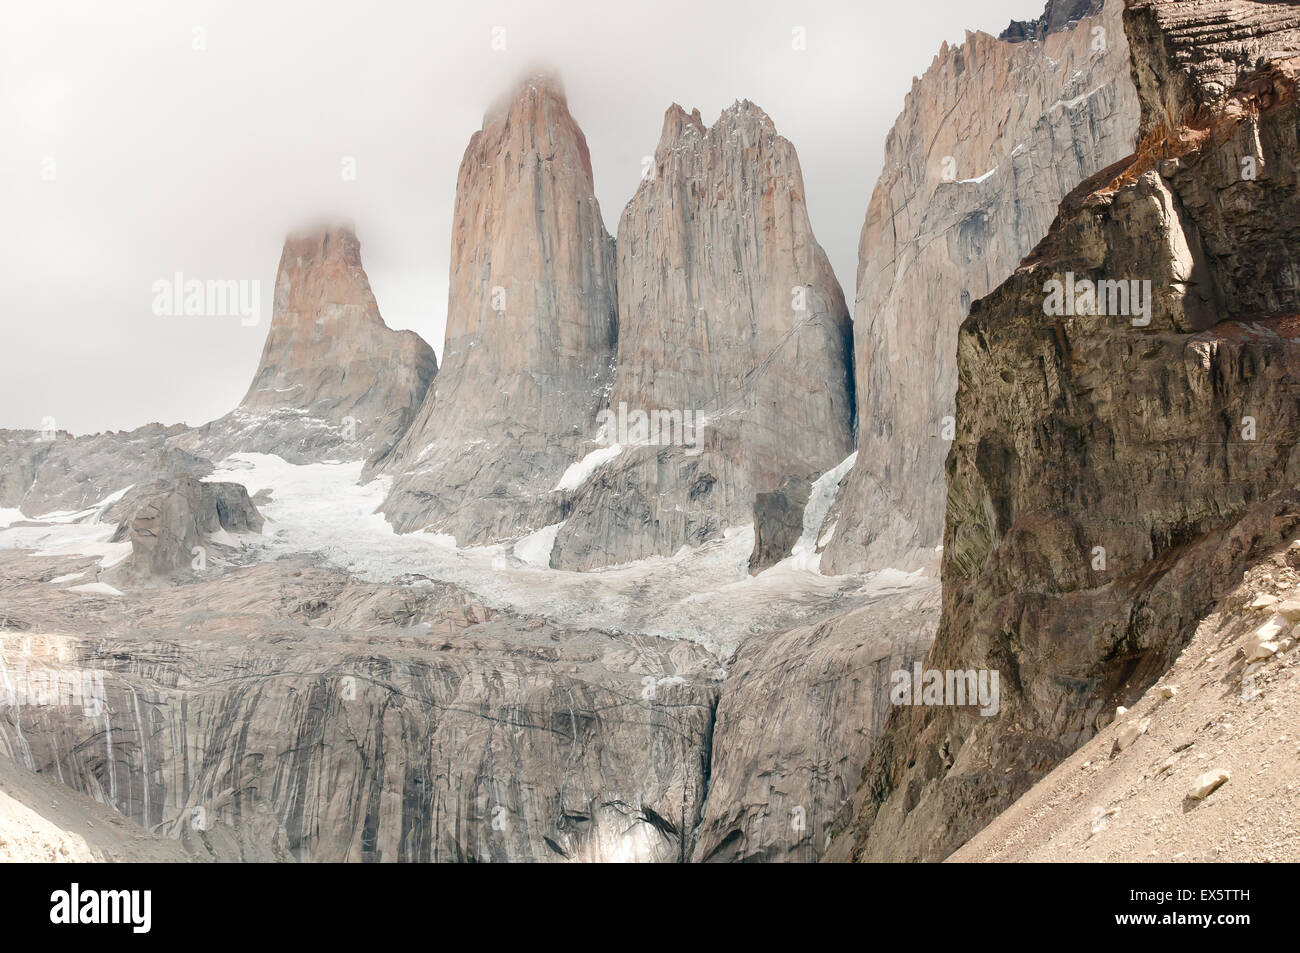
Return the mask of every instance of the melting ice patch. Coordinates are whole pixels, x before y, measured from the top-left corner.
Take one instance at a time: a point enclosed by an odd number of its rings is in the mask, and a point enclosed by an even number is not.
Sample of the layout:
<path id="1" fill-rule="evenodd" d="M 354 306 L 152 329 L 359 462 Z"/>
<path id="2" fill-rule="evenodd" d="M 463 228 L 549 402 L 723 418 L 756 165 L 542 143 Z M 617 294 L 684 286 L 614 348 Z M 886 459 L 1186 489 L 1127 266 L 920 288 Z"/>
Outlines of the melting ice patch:
<path id="1" fill-rule="evenodd" d="M 38 556 L 62 556 L 67 555 L 100 556 L 100 567 L 108 568 L 122 561 L 132 552 L 130 541 L 115 543 L 109 541 L 116 531 L 116 526 L 102 523 L 102 519 L 108 509 L 132 488 L 128 485 L 90 507 L 76 511 L 56 511 L 28 520 L 19 513 L 16 521 L 7 515 L 19 511 L 9 510 L 0 513 L 0 549 L 20 549 L 35 550 Z M 12 523 L 24 520 L 37 525 L 17 526 Z"/>
<path id="2" fill-rule="evenodd" d="M 107 583 L 89 583 L 81 585 L 69 587 L 67 591 L 74 592 L 115 596 L 121 597 L 123 593 Z"/>
<path id="3" fill-rule="evenodd" d="M 792 568 L 802 569 L 813 572 L 819 572 L 821 556 L 817 551 L 819 531 L 836 497 L 840 484 L 856 462 L 857 450 L 813 482 L 803 518 L 802 533 L 791 552 Z M 829 542 L 829 534 L 824 542 Z"/>
<path id="4" fill-rule="evenodd" d="M 301 553 L 371 582 L 392 582 L 411 573 L 454 584 L 496 607 L 543 618 L 561 626 L 643 634 L 694 641 L 724 660 L 748 635 L 777 633 L 852 608 L 909 585 L 932 584 L 918 575 L 881 573 L 870 576 L 825 577 L 815 572 L 814 552 L 803 566 L 791 558 L 754 578 L 748 575 L 748 560 L 754 544 L 753 526 L 732 527 L 720 538 L 667 557 L 653 557 L 595 572 L 579 573 L 546 568 L 559 526 L 546 527 L 511 543 L 459 549 L 451 537 L 432 533 L 396 534 L 378 509 L 390 488 L 387 477 L 360 485 L 362 462 L 293 465 L 274 455 L 243 453 L 225 459 L 207 480 L 241 483 L 251 496 L 268 489 L 272 498 L 259 506 L 266 520 L 262 535 L 240 535 L 247 556 L 268 560 Z M 130 543 L 108 543 L 114 527 L 91 521 L 0 529 L 0 548 L 36 549 L 47 555 L 100 555 L 104 566 L 111 565 L 130 553 Z M 798 550 L 807 555 L 811 538 L 833 499 L 835 486 L 852 465 L 850 458 L 814 484 Z"/>
<path id="5" fill-rule="evenodd" d="M 619 443 L 590 452 L 580 460 L 568 466 L 554 490 L 560 491 L 576 490 L 602 465 L 618 456 L 623 448 Z"/>
<path id="6" fill-rule="evenodd" d="M 244 537 L 242 541 L 262 549 L 265 558 L 313 552 L 329 564 L 369 580 L 389 582 L 412 572 L 457 585 L 493 605 L 575 628 L 585 627 L 692 640 L 725 658 L 748 634 L 776 633 L 830 613 L 845 611 L 880 596 L 881 585 L 863 577 L 824 577 L 812 572 L 790 570 L 750 577 L 747 563 L 755 540 L 752 526 L 729 528 L 724 537 L 667 557 L 653 557 L 596 572 L 582 573 L 545 569 L 558 527 L 547 527 L 512 543 L 459 549 L 449 537 L 426 533 L 396 534 L 377 509 L 388 492 L 387 477 L 358 485 L 362 463 L 292 465 L 273 455 L 237 454 L 206 479 L 242 483 L 252 495 L 263 489 L 271 490 L 271 501 L 260 507 L 267 520 L 262 537 Z M 888 579 L 889 590 L 918 581 Z M 829 473 L 820 488 L 838 481 Z M 819 490 L 820 505 L 830 506 Z"/>

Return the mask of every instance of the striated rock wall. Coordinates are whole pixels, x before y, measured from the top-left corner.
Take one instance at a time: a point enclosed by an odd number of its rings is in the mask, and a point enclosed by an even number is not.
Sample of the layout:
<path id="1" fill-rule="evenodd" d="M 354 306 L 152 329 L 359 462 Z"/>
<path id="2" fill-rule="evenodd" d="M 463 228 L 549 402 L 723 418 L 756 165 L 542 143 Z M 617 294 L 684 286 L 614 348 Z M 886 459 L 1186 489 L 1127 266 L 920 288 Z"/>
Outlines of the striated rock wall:
<path id="1" fill-rule="evenodd" d="M 656 440 L 621 434 L 606 435 L 606 443 L 634 443 L 602 466 L 569 499 L 570 514 L 557 536 L 551 565 L 567 569 L 588 569 L 676 551 L 719 535 L 723 528 L 748 522 L 756 493 L 773 491 L 792 475 L 807 482 L 839 463 L 852 451 L 852 359 L 848 315 L 843 295 L 809 222 L 797 153 L 760 108 L 745 100 L 725 110 L 711 128 L 676 105 L 668 110 L 653 165 L 621 216 L 618 243 L 619 327 L 617 366 L 607 404 L 612 413 L 670 413 L 706 422 L 698 433 Z M 595 430 L 587 434 L 587 451 L 600 448 Z"/>
<path id="2" fill-rule="evenodd" d="M 570 113 L 558 79 L 537 75 L 489 112 L 467 147 L 458 176 L 452 240 L 448 318 L 443 368 L 406 436 L 388 458 L 376 459 L 371 473 L 385 472 L 395 480 L 383 512 L 399 531 L 431 528 L 455 536 L 461 545 L 508 539 L 559 521 L 561 502 L 550 493 L 591 434 L 609 383 L 617 333 L 614 241 L 605 231 L 595 194 L 586 140 Z"/>
<path id="3" fill-rule="evenodd" d="M 1247 566 L 1292 537 L 1300 521 L 1300 403 L 1300 288 L 1294 268 L 1299 112 L 1290 4 L 1134 0 L 1124 16 L 1144 97 L 1144 127 L 1158 129 L 1172 88 L 1204 93 L 1199 76 L 1232 77 L 1232 85 L 1185 124 L 1146 141 L 1136 156 L 1094 177 L 1066 201 L 1050 235 L 1012 278 L 975 306 L 960 332 L 956 439 L 949 457 L 941 625 L 927 667 L 1000 671 L 1001 712 L 985 719 L 968 707 L 900 707 L 892 713 L 863 775 L 854 822 L 832 856 L 857 859 L 936 860 L 944 858 L 1103 726 L 1117 705 L 1129 706 L 1166 670 L 1213 606 L 1239 583 Z M 1132 282 L 1128 306 L 1114 286 L 1090 306 L 1084 282 Z M 1262 67 L 1249 71 L 1231 59 L 1244 47 L 1265 51 Z M 1223 57 L 1215 51 L 1229 21 L 1232 35 Z M 1072 283 L 1071 307 L 1056 292 Z"/>
<path id="4" fill-rule="evenodd" d="M 213 576 L 181 588 L 135 590 L 129 602 L 103 597 L 51 600 L 23 572 L 40 573 L 30 562 L 9 564 L 0 580 L 0 596 L 29 629 L 0 635 L 0 754 L 109 806 L 151 832 L 179 839 L 197 856 L 242 860 L 431 861 L 685 860 L 690 857 L 707 787 L 717 665 L 699 646 L 644 637 L 558 629 L 548 624 L 494 612 L 448 586 L 414 580 L 402 587 L 366 585 L 293 559 Z M 92 621 L 93 636 L 45 635 Z"/>
<path id="5" fill-rule="evenodd" d="M 972 33 L 962 47 L 945 47 L 907 97 L 904 110 L 887 139 L 884 169 L 872 196 L 861 235 L 854 324 L 859 457 L 827 519 L 834 532 L 822 559 L 822 571 L 832 574 L 891 566 L 909 568 L 933 564 L 942 533 L 945 501 L 943 462 L 948 451 L 957 381 L 956 333 L 970 306 L 1005 279 L 1048 230 L 1062 198 L 1082 180 L 1132 152 L 1139 114 L 1121 20 L 1122 0 L 1109 0 L 1100 14 L 1068 28 L 1049 6 L 1047 21 L 1052 30 L 1035 42 L 1012 42 Z"/>
<path id="6" fill-rule="evenodd" d="M 414 332 L 391 330 L 383 321 L 360 259 L 360 245 L 351 226 L 335 226 L 287 238 L 276 277 L 273 317 L 259 365 L 246 395 L 237 410 L 177 440 L 178 444 L 215 459 L 240 451 L 275 453 L 296 464 L 332 459 L 361 459 L 387 452 L 405 431 L 438 371 L 435 352 Z"/>
<path id="7" fill-rule="evenodd" d="M 882 595 L 870 604 L 821 623 L 799 627 L 774 638 L 767 636 L 748 639 L 731 661 L 719 704 L 713 738 L 709 793 L 693 859 L 706 862 L 764 861 L 810 862 L 823 856 L 838 812 L 854 792 L 864 763 L 889 711 L 890 673 L 909 668 L 928 651 L 938 619 L 939 583 L 932 579 L 921 585 Z"/>

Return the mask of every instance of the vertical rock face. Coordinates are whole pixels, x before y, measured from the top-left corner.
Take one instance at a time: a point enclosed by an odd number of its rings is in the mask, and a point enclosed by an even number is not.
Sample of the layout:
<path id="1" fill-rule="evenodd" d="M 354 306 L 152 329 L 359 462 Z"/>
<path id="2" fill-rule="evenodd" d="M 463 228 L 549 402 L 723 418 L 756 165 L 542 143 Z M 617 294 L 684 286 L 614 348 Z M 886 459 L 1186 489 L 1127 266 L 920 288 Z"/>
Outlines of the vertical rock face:
<path id="1" fill-rule="evenodd" d="M 1260 555 L 1292 538 L 1300 519 L 1300 353 L 1296 316 L 1300 311 L 1298 206 L 1297 9 L 1288 3 L 1135 1 L 1124 13 L 1148 134 L 1136 155 L 1093 178 L 1067 199 L 1049 236 L 1013 277 L 973 308 L 960 333 L 956 436 L 948 462 L 948 507 L 944 543 L 942 617 L 929 668 L 1000 671 L 1001 709 L 993 718 L 959 707 L 900 707 L 892 713 L 863 775 L 859 812 L 840 856 L 895 860 L 944 858 L 1096 731 L 1119 703 L 1128 706 L 1168 668 L 1202 619 Z"/>
<path id="2" fill-rule="evenodd" d="M 395 480 L 384 513 L 400 531 L 430 528 L 454 535 L 462 545 L 508 538 L 559 520 L 558 501 L 549 494 L 592 431 L 609 382 L 617 330 L 614 242 L 605 230 L 593 190 L 592 171 L 585 138 L 569 112 L 561 84 L 551 76 L 538 76 L 522 85 L 512 97 L 490 111 L 468 145 L 459 172 L 452 238 L 448 318 L 443 368 L 408 434 L 390 457 L 375 463 Z"/>
<path id="3" fill-rule="evenodd" d="M 749 571 L 751 575 L 761 572 L 789 555 L 802 534 L 804 516 L 810 493 L 810 484 L 797 477 L 791 477 L 784 481 L 777 490 L 756 494 L 753 508 L 754 546 L 749 562 Z"/>
<path id="4" fill-rule="evenodd" d="M 890 673 L 908 669 L 923 658 L 930 645 L 938 615 L 938 581 L 930 581 L 886 595 L 868 605 L 820 623 L 796 628 L 775 637 L 753 637 L 744 643 L 731 662 L 718 707 L 713 737 L 709 792 L 693 858 L 704 862 L 773 861 L 813 862 L 823 855 L 837 814 L 855 789 L 863 766 L 889 711 Z"/>
<path id="5" fill-rule="evenodd" d="M 408 426 L 438 369 L 434 351 L 412 331 L 392 331 L 383 321 L 360 259 L 360 245 L 352 229 L 341 225 L 287 238 L 277 274 L 272 322 L 257 371 L 246 395 L 237 410 L 177 442 L 214 458 L 239 450 L 275 453 L 296 464 L 333 457 L 356 459 L 387 451 Z"/>
<path id="6" fill-rule="evenodd" d="M 908 96 L 904 110 L 887 139 L 884 169 L 872 197 L 861 236 L 854 324 L 860 454 L 827 521 L 835 530 L 821 561 L 823 572 L 838 573 L 885 567 L 913 568 L 933 562 L 942 532 L 944 505 L 943 460 L 948 450 L 957 380 L 956 333 L 971 304 L 1005 279 L 1048 230 L 1061 199 L 1083 179 L 1129 154 L 1139 118 L 1118 0 L 1109 0 L 1100 15 L 1032 42 L 1011 42 L 976 33 L 962 47 L 945 47 Z M 1045 18 L 1053 30 L 1062 25 L 1053 5 Z"/>
<path id="7" fill-rule="evenodd" d="M 653 165 L 620 219 L 618 247 L 619 319 L 618 360 L 608 407 L 619 420 L 665 413 L 697 423 L 686 437 L 621 432 L 604 435 L 623 449 L 572 495 L 571 514 L 558 534 L 551 565 L 581 570 L 674 551 L 717 535 L 724 526 L 749 522 L 755 492 L 772 492 L 790 475 L 808 481 L 841 461 L 851 450 L 852 413 L 851 348 L 847 310 L 841 290 L 810 227 L 797 155 L 766 114 L 747 100 L 728 108 L 711 128 L 676 105 L 668 110 Z M 599 448 L 595 431 L 586 433 L 588 451 Z"/>

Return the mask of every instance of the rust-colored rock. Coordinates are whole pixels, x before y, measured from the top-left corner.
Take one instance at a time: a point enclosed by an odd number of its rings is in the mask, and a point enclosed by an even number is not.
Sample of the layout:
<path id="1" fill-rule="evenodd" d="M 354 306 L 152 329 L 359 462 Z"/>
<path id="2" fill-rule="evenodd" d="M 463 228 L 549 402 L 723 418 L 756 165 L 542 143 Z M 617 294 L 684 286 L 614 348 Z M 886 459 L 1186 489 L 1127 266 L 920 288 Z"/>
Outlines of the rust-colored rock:
<path id="1" fill-rule="evenodd" d="M 273 316 L 262 356 L 247 394 L 236 410 L 175 442 L 214 460 L 238 451 L 273 452 L 296 464 L 332 458 L 355 460 L 386 452 L 406 429 L 438 370 L 434 351 L 413 331 L 393 331 L 384 323 L 361 262 L 360 245 L 351 226 L 335 226 L 291 236 L 286 240 L 276 279 Z"/>

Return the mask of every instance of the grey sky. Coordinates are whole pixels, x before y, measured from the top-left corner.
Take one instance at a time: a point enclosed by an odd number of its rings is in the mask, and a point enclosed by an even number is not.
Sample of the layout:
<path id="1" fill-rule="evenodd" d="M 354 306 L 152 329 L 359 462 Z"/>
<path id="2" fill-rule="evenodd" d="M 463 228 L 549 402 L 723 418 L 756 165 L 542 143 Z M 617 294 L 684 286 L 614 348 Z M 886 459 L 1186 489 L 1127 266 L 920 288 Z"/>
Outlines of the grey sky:
<path id="1" fill-rule="evenodd" d="M 415 329 L 441 353 L 446 304 L 449 235 L 457 168 L 466 143 L 489 104 L 532 67 L 556 68 L 591 149 L 597 195 L 611 234 L 641 172 L 641 157 L 653 153 L 668 104 L 698 107 L 708 124 L 732 101 L 746 97 L 765 109 L 799 151 L 813 226 L 851 300 L 855 277 L 858 233 L 882 161 L 884 139 L 915 76 L 925 71 L 943 41 L 961 42 L 966 28 L 998 32 L 1011 19 L 1038 16 L 1042 0 L 929 0 L 919 3 L 704 0 L 416 3 L 316 2 L 42 2 L 9 5 L 0 41 L 0 277 L 6 307 L 0 319 L 0 427 L 38 428 L 46 416 L 73 432 L 132 428 L 150 421 L 201 423 L 233 408 L 248 386 L 266 334 L 275 270 L 286 231 L 337 217 L 354 221 L 379 307 L 390 326 Z M 263 323 L 245 328 L 237 318 L 159 318 L 152 313 L 152 284 L 177 272 L 198 279 L 260 279 Z M 493 27 L 505 28 L 506 50 L 492 50 Z M 807 50 L 792 50 L 793 29 L 805 30 Z M 356 159 L 355 182 L 340 175 L 347 156 Z"/>

